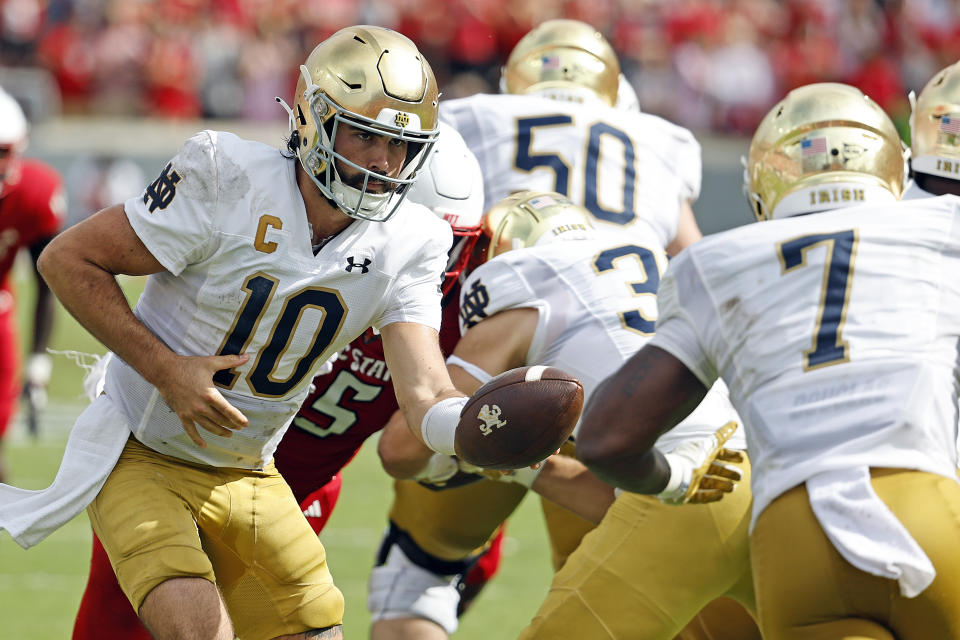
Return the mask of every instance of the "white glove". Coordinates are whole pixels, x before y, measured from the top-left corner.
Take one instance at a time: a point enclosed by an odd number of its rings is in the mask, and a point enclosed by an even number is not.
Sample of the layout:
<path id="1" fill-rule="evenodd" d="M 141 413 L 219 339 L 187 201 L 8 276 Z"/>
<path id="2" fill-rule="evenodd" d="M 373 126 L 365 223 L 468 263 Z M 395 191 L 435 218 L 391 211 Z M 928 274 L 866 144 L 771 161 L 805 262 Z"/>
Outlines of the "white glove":
<path id="1" fill-rule="evenodd" d="M 428 461 L 425 468 L 412 479 L 431 484 L 442 485 L 452 478 L 459 472 L 474 474 L 480 474 L 484 469 L 470 464 L 452 455 L 435 452 Z"/>
<path id="2" fill-rule="evenodd" d="M 737 423 L 731 421 L 719 428 L 714 434 L 684 442 L 669 453 L 664 455 L 671 469 L 671 476 L 666 486 L 657 496 L 663 503 L 674 505 L 689 503 L 705 503 L 721 500 L 724 494 L 733 491 L 742 475 L 739 470 L 724 462 L 741 462 L 743 458 L 742 453 L 722 448 L 737 429 Z"/>
<path id="3" fill-rule="evenodd" d="M 450 479 L 458 472 L 459 467 L 455 456 L 435 452 L 428 461 L 426 466 L 412 479 L 432 484 L 440 484 Z"/>

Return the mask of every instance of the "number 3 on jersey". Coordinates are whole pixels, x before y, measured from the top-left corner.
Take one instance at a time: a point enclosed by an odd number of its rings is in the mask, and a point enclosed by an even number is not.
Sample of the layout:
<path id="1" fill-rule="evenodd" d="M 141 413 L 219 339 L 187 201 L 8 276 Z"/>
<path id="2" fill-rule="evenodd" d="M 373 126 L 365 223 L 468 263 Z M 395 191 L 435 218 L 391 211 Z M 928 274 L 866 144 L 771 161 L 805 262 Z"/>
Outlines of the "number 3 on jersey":
<path id="1" fill-rule="evenodd" d="M 626 133 L 604 122 L 596 122 L 590 126 L 584 171 L 584 206 L 598 219 L 614 224 L 627 225 L 636 219 L 635 205 L 636 185 L 635 150 L 633 142 Z M 569 197 L 570 166 L 566 160 L 556 153 L 534 153 L 532 147 L 534 128 L 573 125 L 573 119 L 570 115 L 554 115 L 517 119 L 517 149 L 515 164 L 517 168 L 529 172 L 541 167 L 551 169 L 555 175 L 555 185 L 553 190 Z M 623 145 L 623 190 L 620 211 L 605 209 L 600 203 L 598 192 L 601 144 L 604 135 L 614 138 Z"/>
<path id="2" fill-rule="evenodd" d="M 660 282 L 660 269 L 655 253 L 649 249 L 635 245 L 625 245 L 602 251 L 594 260 L 593 266 L 597 273 L 602 274 L 611 270 L 616 269 L 620 260 L 632 258 L 636 261 L 644 278 L 640 281 L 624 283 L 631 289 L 634 296 L 651 296 L 655 299 Z M 655 329 L 656 317 L 647 317 L 641 309 L 637 309 L 619 313 L 623 326 L 642 335 L 653 335 Z"/>
<path id="3" fill-rule="evenodd" d="M 807 252 L 815 247 L 823 247 L 827 253 L 823 265 L 823 276 L 817 320 L 814 330 L 811 349 L 804 351 L 804 367 L 805 371 L 849 361 L 849 345 L 841 334 L 845 320 L 852 282 L 852 275 L 858 240 L 857 230 L 846 230 L 833 233 L 813 234 L 778 243 L 777 250 L 781 265 L 781 273 L 786 274 L 807 264 Z"/>

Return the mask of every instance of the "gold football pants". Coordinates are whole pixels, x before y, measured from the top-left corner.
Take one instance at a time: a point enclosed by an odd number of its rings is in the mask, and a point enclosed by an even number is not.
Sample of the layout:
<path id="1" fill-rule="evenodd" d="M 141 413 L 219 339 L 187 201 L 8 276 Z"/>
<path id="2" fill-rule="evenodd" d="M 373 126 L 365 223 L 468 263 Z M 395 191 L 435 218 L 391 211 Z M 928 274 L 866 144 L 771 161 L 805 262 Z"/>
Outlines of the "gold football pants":
<path id="1" fill-rule="evenodd" d="M 953 479 L 916 471 L 892 469 L 871 469 L 873 489 L 920 545 L 938 572 L 934 582 L 915 598 L 902 597 L 896 581 L 857 570 L 838 553 L 823 531 L 810 506 L 805 484 L 780 495 L 760 515 L 751 536 L 751 551 L 761 627 L 765 640 L 960 640 L 960 485 Z"/>
<path id="2" fill-rule="evenodd" d="M 303 515 L 289 487 L 271 464 L 263 471 L 198 466 L 154 452 L 131 438 L 101 492 L 87 510 L 91 523 L 106 551 L 123 590 L 136 611 L 151 590 L 165 580 L 181 577 L 201 577 L 218 584 L 238 636 L 246 640 L 262 640 L 342 623 L 344 603 L 326 565 L 324 548 Z"/>
<path id="3" fill-rule="evenodd" d="M 399 528 L 408 533 L 421 549 L 440 559 L 452 561 L 471 557 L 485 550 L 505 519 L 514 511 L 526 494 L 526 488 L 520 485 L 484 479 L 477 482 L 459 487 L 439 490 L 428 488 L 413 480 L 399 480 L 394 483 L 394 501 L 390 510 L 390 519 Z"/>
<path id="4" fill-rule="evenodd" d="M 754 610 L 748 547 L 748 530 L 751 504 L 749 466 L 746 461 L 742 466 L 744 476 L 736 490 L 719 502 L 703 505 L 669 506 L 652 496 L 624 493 L 613 504 L 600 525 L 586 536 L 555 577 L 544 603 L 520 637 L 525 640 L 567 638 L 668 640 L 676 636 L 699 611 L 720 596 L 728 595 Z"/>

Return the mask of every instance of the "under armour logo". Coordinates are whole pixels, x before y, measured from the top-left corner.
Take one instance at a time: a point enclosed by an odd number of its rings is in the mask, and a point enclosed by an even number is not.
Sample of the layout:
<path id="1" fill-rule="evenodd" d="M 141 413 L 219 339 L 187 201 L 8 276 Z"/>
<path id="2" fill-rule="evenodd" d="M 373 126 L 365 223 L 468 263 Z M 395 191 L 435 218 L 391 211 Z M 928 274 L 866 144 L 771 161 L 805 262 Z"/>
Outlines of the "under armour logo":
<path id="1" fill-rule="evenodd" d="M 181 176 L 172 168 L 172 163 L 168 163 L 159 176 L 152 184 L 147 187 L 143 196 L 143 201 L 146 205 L 149 199 L 148 210 L 151 214 L 158 208 L 162 210 L 166 208 L 171 203 L 175 196 L 177 183 L 181 180 Z"/>
<path id="2" fill-rule="evenodd" d="M 502 412 L 501 408 L 497 405 L 492 406 L 483 404 L 476 418 L 484 424 L 479 425 L 480 430 L 484 436 L 490 435 L 494 427 L 499 428 L 506 426 L 507 422 L 499 419 Z"/>
<path id="3" fill-rule="evenodd" d="M 404 112 L 399 112 L 395 114 L 395 125 L 402 128 L 408 126 L 410 121 L 410 115 Z"/>
<path id="4" fill-rule="evenodd" d="M 355 267 L 357 267 L 361 269 L 360 273 L 367 273 L 369 270 L 368 265 L 370 265 L 372 261 L 368 258 L 364 258 L 362 263 L 355 262 L 355 258 L 351 256 L 347 258 L 347 265 L 345 269 L 348 272 L 352 272 Z"/>
<path id="5" fill-rule="evenodd" d="M 468 329 L 487 317 L 485 309 L 489 301 L 489 296 L 485 287 L 478 279 L 473 284 L 469 291 L 464 294 L 462 304 L 461 302 L 460 316 L 463 323 Z"/>

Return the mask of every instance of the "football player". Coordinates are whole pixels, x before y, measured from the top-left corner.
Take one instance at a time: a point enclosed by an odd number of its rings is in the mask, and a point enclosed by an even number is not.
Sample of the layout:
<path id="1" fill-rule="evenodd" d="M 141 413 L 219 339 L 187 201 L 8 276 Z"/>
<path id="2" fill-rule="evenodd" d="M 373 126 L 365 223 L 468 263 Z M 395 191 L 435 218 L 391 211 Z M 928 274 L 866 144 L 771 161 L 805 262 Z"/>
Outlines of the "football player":
<path id="1" fill-rule="evenodd" d="M 489 260 L 467 277 L 461 297 L 461 338 L 448 361 L 454 382 L 471 393 L 492 376 L 529 363 L 556 366 L 574 374 L 583 384 L 586 399 L 598 383 L 649 339 L 657 316 L 656 289 L 668 261 L 656 235 L 648 230 L 646 243 L 636 233 L 629 239 L 593 228 L 586 210 L 557 193 L 528 191 L 512 195 L 490 209 L 484 219 L 484 231 L 490 238 Z M 605 518 L 598 531 L 587 535 L 581 547 L 602 531 L 617 531 L 606 540 L 605 555 L 625 546 L 611 541 L 638 538 L 638 528 L 653 540 L 663 539 L 660 570 L 633 576 L 632 591 L 619 584 L 606 587 L 607 610 L 596 610 L 602 621 L 571 605 L 566 630 L 574 637 L 600 637 L 599 630 L 616 630 L 616 637 L 673 638 L 711 600 L 730 591 L 752 608 L 745 529 L 749 514 L 749 491 L 736 492 L 714 505 L 680 510 L 663 503 L 710 502 L 730 490 L 740 474 L 718 466 L 702 485 L 700 473 L 706 472 L 721 443 L 740 451 L 746 446 L 736 429 L 737 419 L 720 386 L 698 412 L 674 436 L 659 443 L 676 469 L 676 482 L 657 497 L 637 496 L 645 502 L 625 526 L 621 519 Z M 589 475 L 572 456 L 553 456 L 529 484 L 542 495 L 585 516 L 592 523 L 600 520 L 613 499 L 613 490 Z M 674 562 L 690 545 L 703 553 L 703 571 L 680 576 L 668 573 L 667 548 Z M 683 609 L 664 612 L 661 607 L 667 598 L 656 599 L 665 584 L 682 595 Z M 381 439 L 381 456 L 390 456 L 389 438 L 405 434 L 388 426 Z M 577 574 L 579 546 L 557 575 Z M 644 601 L 657 603 L 645 621 L 638 612 Z M 625 599 L 640 590 L 638 585 L 646 586 L 645 598 Z M 552 627 L 539 637 L 560 637 L 558 627 Z M 718 426 L 728 424 L 719 440 L 714 436 Z M 643 544 L 639 539 L 632 552 L 643 554 Z M 639 528 L 636 521 L 648 519 L 651 524 Z"/>
<path id="2" fill-rule="evenodd" d="M 526 34 L 513 48 L 501 72 L 501 94 L 480 94 L 442 102 L 439 117 L 458 129 L 480 162 L 485 179 L 485 200 L 492 204 L 520 190 L 556 191 L 587 208 L 595 225 L 626 235 L 642 227 L 653 227 L 660 242 L 672 256 L 701 236 L 690 205 L 699 195 L 701 176 L 700 146 L 689 131 L 656 116 L 639 112 L 635 94 L 621 73 L 617 56 L 608 41 L 593 27 L 577 20 L 561 19 L 545 21 Z"/>
<path id="3" fill-rule="evenodd" d="M 899 133 L 878 106 L 850 86 L 819 83 L 792 91 L 762 120 L 751 143 L 747 179 L 759 223 L 725 232 L 700 241 L 674 260 L 660 287 L 660 313 L 655 338 L 600 387 L 584 411 L 579 443 L 581 459 L 600 476 L 629 491 L 656 494 L 667 480 L 666 465 L 652 443 L 688 412 L 719 377 L 724 379 L 745 426 L 754 470 L 750 548 L 763 637 L 776 639 L 865 638 L 880 640 L 960 637 L 960 552 L 954 542 L 960 534 L 960 487 L 957 480 L 956 399 L 960 252 L 960 183 L 953 172 L 960 155 L 954 117 L 960 117 L 960 78 L 956 64 L 936 76 L 922 91 L 913 114 L 913 171 L 919 188 L 941 196 L 897 201 L 904 180 Z"/>
<path id="4" fill-rule="evenodd" d="M 214 638 L 341 637 L 343 599 L 328 570 L 324 549 L 272 461 L 274 449 L 305 399 L 317 368 L 373 325 L 380 333 L 395 392 L 416 438 L 435 450 L 451 453 L 460 409 L 467 400 L 450 382 L 439 346 L 441 282 L 451 243 L 450 225 L 404 199 L 437 136 L 437 86 L 429 65 L 407 37 L 377 26 L 343 28 L 318 45 L 303 64 L 292 109 L 289 154 L 222 132 L 204 131 L 189 139 L 142 196 L 103 210 L 57 237 L 40 256 L 40 270 L 64 305 L 116 355 L 107 369 L 105 390 L 77 420 L 56 482 L 45 492 L 28 494 L 0 485 L 0 524 L 23 546 L 34 544 L 89 503 L 88 514 L 128 598 L 152 634 L 167 637 Z M 135 310 L 130 309 L 113 275 L 121 273 L 149 276 Z"/>
<path id="5" fill-rule="evenodd" d="M 560 19 L 543 22 L 528 33 L 514 46 L 501 73 L 501 95 L 480 94 L 442 103 L 440 117 L 456 127 L 479 159 L 484 176 L 486 202 L 497 202 L 519 190 L 557 191 L 589 210 L 593 224 L 626 237 L 635 233 L 646 243 L 650 228 L 671 256 L 701 237 L 690 203 L 699 195 L 701 175 L 700 146 L 689 131 L 656 116 L 641 113 L 611 45 L 594 27 L 576 20 Z M 555 568 L 560 566 L 592 524 L 547 501 L 543 503 Z"/>
<path id="6" fill-rule="evenodd" d="M 20 349 L 16 333 L 14 292 L 10 275 L 16 257 L 22 249 L 28 249 L 33 265 L 45 246 L 60 229 L 66 212 L 66 201 L 60 176 L 51 166 L 34 159 L 25 159 L 22 155 L 28 143 L 28 122 L 18 102 L 0 87 L 0 481 L 4 480 L 3 440 L 22 391 L 28 410 L 27 418 L 30 431 L 36 435 L 38 414 L 45 402 L 45 390 L 51 374 L 51 362 L 46 350 L 52 328 L 54 299 L 46 283 L 35 270 L 36 294 L 33 317 L 33 333 L 22 384 L 20 373 Z"/>
<path id="7" fill-rule="evenodd" d="M 621 72 L 611 45 L 593 27 L 574 20 L 554 20 L 535 29 L 518 43 L 502 73 L 505 95 L 480 95 L 441 103 L 441 118 L 457 126 L 480 159 L 484 172 L 487 201 L 496 201 L 515 191 L 529 188 L 562 189 L 591 210 L 593 223 L 622 234 L 636 234 L 644 242 L 650 242 L 649 229 L 654 228 L 657 242 L 675 252 L 701 237 L 690 207 L 700 188 L 700 147 L 689 132 L 652 115 L 640 114 L 635 94 Z M 398 495 L 390 512 L 405 521 L 407 534 L 431 548 L 429 555 L 447 560 L 466 557 L 474 549 L 462 541 L 468 529 L 467 541 L 483 540 L 490 533 L 468 528 L 476 521 L 460 515 L 455 495 L 427 491 L 409 482 Z M 609 504 L 590 497 L 586 519 L 548 500 L 541 502 L 548 524 L 554 566 L 559 568 Z M 374 625 L 374 638 L 382 640 L 404 635 L 404 625 L 417 626 L 418 637 L 447 637 L 438 630 L 414 617 L 373 609 L 373 617 L 397 616 Z M 409 476 L 422 466 L 424 450 L 411 440 L 410 465 L 398 462 L 402 444 L 381 439 L 381 449 L 388 441 L 393 449 L 384 462 L 399 477 Z M 719 614 L 736 638 L 745 639 L 754 623 L 746 612 L 739 612 L 740 625 L 729 622 L 737 608 L 729 603 Z M 508 505 L 484 500 L 486 513 L 511 513 L 524 494 L 517 491 Z M 475 501 L 486 489 L 486 484 L 472 488 Z M 639 169 L 654 179 L 637 180 Z M 429 519 L 414 517 L 421 512 L 435 515 Z M 384 569 L 373 572 L 377 582 Z M 511 479 L 529 478 L 524 472 Z M 414 601 L 413 589 L 405 597 Z M 551 61 L 539 65 L 545 55 Z"/>
<path id="8" fill-rule="evenodd" d="M 390 375 L 386 368 L 380 335 L 369 329 L 328 363 L 329 371 L 313 378 L 312 389 L 274 453 L 275 464 L 291 488 L 313 530 L 319 535 L 334 511 L 342 486 L 342 469 L 352 460 L 365 440 L 383 427 L 397 408 Z M 440 123 L 440 134 L 429 159 L 411 187 L 407 199 L 427 207 L 450 224 L 454 236 L 442 287 L 444 312 L 439 337 L 443 353 L 450 353 L 460 333 L 457 318 L 460 282 L 473 265 L 470 260 L 484 257 L 482 251 L 473 251 L 481 234 L 480 220 L 483 213 L 482 177 L 477 162 L 457 132 L 448 125 Z M 90 574 L 74 626 L 73 640 L 132 639 L 150 637 L 125 601 L 102 546 L 94 535 Z M 472 547 L 483 553 L 483 579 L 496 571 L 500 548 L 485 541 Z M 511 490 L 501 484 L 499 491 Z M 455 605 L 449 612 L 456 617 Z"/>

